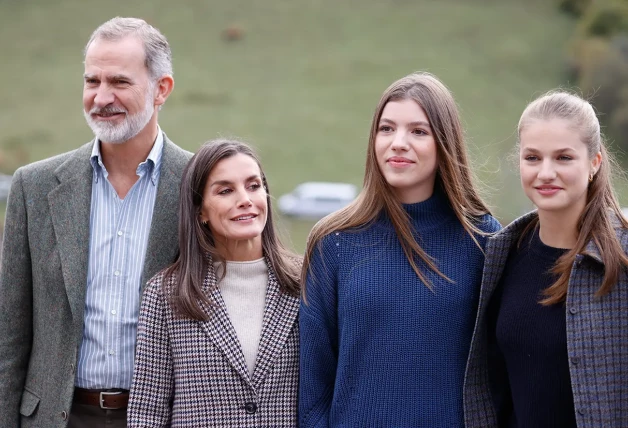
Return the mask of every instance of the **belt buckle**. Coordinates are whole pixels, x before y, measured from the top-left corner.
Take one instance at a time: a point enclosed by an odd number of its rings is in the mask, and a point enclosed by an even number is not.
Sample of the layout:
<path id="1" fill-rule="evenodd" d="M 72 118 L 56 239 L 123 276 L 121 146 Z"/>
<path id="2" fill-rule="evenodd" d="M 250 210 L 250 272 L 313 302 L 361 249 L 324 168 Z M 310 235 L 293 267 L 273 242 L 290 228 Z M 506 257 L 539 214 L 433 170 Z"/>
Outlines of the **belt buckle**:
<path id="1" fill-rule="evenodd" d="M 123 393 L 120 391 L 101 391 L 99 397 L 99 404 L 101 409 L 108 410 L 116 410 L 120 408 L 121 407 L 106 407 L 104 404 L 104 396 L 113 395 L 119 395 Z"/>

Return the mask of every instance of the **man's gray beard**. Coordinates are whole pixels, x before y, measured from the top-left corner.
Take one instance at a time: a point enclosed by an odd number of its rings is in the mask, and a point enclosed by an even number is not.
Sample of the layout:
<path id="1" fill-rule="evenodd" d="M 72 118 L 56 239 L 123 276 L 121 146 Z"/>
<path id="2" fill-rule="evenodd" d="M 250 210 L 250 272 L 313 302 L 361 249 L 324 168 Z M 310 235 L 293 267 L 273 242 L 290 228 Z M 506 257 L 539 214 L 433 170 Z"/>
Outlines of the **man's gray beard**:
<path id="1" fill-rule="evenodd" d="M 110 109 L 110 107 L 106 107 L 99 109 L 95 107 L 91 109 L 89 113 L 83 110 L 84 116 L 87 122 L 97 139 L 102 142 L 116 144 L 121 144 L 137 136 L 146 126 L 152 117 L 155 110 L 153 103 L 152 96 L 153 90 L 149 89 L 145 97 L 145 105 L 143 110 L 133 115 L 126 115 L 122 123 L 118 124 L 106 122 L 95 121 L 90 115 L 100 111 Z M 113 109 L 112 110 L 128 113 L 125 110 Z"/>

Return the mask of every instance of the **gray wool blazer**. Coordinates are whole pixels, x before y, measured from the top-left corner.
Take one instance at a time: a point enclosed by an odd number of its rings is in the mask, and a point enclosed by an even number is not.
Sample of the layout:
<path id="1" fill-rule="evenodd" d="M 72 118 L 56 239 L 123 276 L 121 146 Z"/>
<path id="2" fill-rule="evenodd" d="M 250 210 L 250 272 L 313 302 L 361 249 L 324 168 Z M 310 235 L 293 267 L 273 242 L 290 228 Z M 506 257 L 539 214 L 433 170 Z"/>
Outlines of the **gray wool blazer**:
<path id="1" fill-rule="evenodd" d="M 604 272 L 604 265 L 595 242 L 589 242 L 584 252 L 578 255 L 572 268 L 566 302 L 566 327 L 569 368 L 578 428 L 628 428 L 628 272 L 624 269 L 610 294 L 600 297 L 594 296 L 602 283 Z M 489 386 L 489 369 L 487 358 L 487 328 L 486 313 L 491 297 L 499 283 L 510 249 L 515 245 L 522 231 L 537 214 L 533 212 L 521 217 L 488 239 L 485 249 L 486 257 L 480 294 L 478 314 L 468 360 L 463 393 L 466 428 L 497 428 L 497 417 Z M 628 232 L 617 220 L 615 230 L 624 252 L 628 252 Z"/>
<path id="2" fill-rule="evenodd" d="M 168 301 L 175 284 L 171 277 L 166 283 L 161 272 L 148 284 L 144 294 L 140 314 L 134 374 L 128 410 L 128 428 L 203 427 L 228 427 L 249 428 L 297 426 L 297 400 L 299 376 L 299 343 L 298 320 L 299 299 L 281 292 L 274 271 L 269 263 L 269 275 L 261 336 L 253 376 L 249 374 L 238 340 L 219 290 L 213 265 L 211 261 L 202 287 L 212 306 L 202 304 L 203 310 L 210 316 L 206 322 L 177 316 Z"/>
<path id="3" fill-rule="evenodd" d="M 93 141 L 73 151 L 22 167 L 14 175 L 7 207 L 0 275 L 0 427 L 66 427 L 73 397 L 78 350 L 82 341 L 90 233 L 90 209 L 93 172 L 90 160 Z M 163 267 L 174 261 L 178 246 L 178 200 L 181 175 L 191 155 L 170 142 L 165 135 L 161 171 L 143 273 L 143 283 Z"/>

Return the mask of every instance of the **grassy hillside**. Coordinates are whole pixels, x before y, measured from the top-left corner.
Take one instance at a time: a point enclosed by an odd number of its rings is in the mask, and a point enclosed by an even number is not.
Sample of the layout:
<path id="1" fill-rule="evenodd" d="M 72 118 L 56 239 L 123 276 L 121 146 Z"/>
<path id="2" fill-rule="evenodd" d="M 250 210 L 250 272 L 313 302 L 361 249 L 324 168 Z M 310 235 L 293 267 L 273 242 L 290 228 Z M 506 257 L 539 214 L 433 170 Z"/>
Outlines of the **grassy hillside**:
<path id="1" fill-rule="evenodd" d="M 11 173 L 17 166 L 77 147 L 92 136 L 81 115 L 82 49 L 93 28 L 114 15 L 142 17 L 158 27 L 169 37 L 174 55 L 176 89 L 160 115 L 160 124 L 174 142 L 193 151 L 204 141 L 217 136 L 239 136 L 254 144 L 260 151 L 273 193 L 277 196 L 308 180 L 337 180 L 361 184 L 370 116 L 382 91 L 392 81 L 414 70 L 428 70 L 439 76 L 454 92 L 462 110 L 476 166 L 497 215 L 505 222 L 529 208 L 513 168 L 505 159 L 513 144 L 513 131 L 524 105 L 537 94 L 562 83 L 562 55 L 573 24 L 554 9 L 553 3 L 540 0 L 359 0 L 276 0 L 184 1 L 179 4 L 161 0 L 138 2 L 115 0 L 104 2 L 71 0 L 15 2 L 0 0 L 0 52 L 3 58 L 0 115 L 0 171 Z M 301 250 L 312 223 L 283 221 L 296 248 Z M 221 33 L 232 26 L 244 34 L 239 41 L 224 41 Z"/>

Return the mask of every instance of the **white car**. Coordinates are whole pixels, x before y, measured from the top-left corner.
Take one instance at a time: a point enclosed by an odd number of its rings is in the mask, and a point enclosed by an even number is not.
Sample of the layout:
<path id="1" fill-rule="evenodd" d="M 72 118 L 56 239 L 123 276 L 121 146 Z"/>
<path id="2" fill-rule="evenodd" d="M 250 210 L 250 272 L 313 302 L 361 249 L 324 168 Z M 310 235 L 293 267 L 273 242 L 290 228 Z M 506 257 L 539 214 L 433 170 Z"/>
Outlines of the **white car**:
<path id="1" fill-rule="evenodd" d="M 354 184 L 327 182 L 307 182 L 299 185 L 290 193 L 281 196 L 278 200 L 278 206 L 279 210 L 283 215 L 313 219 L 319 219 L 346 206 L 354 200 L 357 194 L 357 188 Z"/>
<path id="2" fill-rule="evenodd" d="M 12 175 L 0 174 L 0 201 L 5 201 L 7 200 L 11 184 L 12 179 Z"/>

